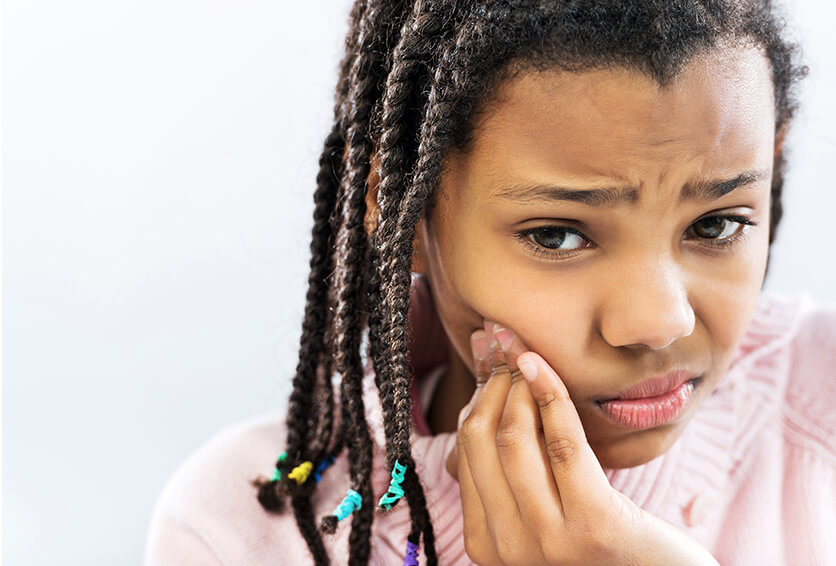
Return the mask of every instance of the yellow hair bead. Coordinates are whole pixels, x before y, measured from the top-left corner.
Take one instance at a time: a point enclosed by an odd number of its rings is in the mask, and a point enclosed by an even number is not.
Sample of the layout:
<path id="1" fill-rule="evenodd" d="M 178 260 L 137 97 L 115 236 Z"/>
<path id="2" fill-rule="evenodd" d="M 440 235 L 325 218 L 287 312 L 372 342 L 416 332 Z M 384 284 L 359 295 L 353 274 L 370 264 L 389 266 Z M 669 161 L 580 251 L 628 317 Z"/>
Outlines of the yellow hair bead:
<path id="1" fill-rule="evenodd" d="M 297 466 L 288 474 L 288 478 L 293 479 L 300 485 L 304 483 L 309 476 L 313 468 L 312 462 L 307 461 Z"/>

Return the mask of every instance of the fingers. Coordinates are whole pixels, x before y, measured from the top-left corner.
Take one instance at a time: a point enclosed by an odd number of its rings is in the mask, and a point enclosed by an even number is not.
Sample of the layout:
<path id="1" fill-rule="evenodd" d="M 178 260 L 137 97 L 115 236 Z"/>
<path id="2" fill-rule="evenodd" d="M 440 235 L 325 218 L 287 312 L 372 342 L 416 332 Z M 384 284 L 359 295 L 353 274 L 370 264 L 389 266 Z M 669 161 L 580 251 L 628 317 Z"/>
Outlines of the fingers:
<path id="1" fill-rule="evenodd" d="M 495 375 L 507 373 L 514 379 L 521 378 L 516 362 L 517 357 L 528 349 L 514 333 L 498 324 L 485 320 L 484 327 L 490 348 L 489 364 L 491 373 Z"/>
<path id="2" fill-rule="evenodd" d="M 474 362 L 475 376 L 477 390 L 488 380 L 491 375 L 491 365 L 489 360 L 490 352 L 490 348 L 486 332 L 485 330 L 476 330 L 471 335 L 471 348 Z"/>
<path id="3" fill-rule="evenodd" d="M 445 461 L 445 466 L 448 472 L 454 479 L 458 479 L 458 466 L 457 445 L 454 444 Z M 461 428 L 463 422 L 469 414 L 475 401 L 477 400 L 481 391 L 481 387 L 478 388 L 468 404 L 459 411 L 457 422 L 457 431 Z"/>
<path id="4" fill-rule="evenodd" d="M 517 362 L 529 385 L 532 396 L 539 409 L 544 432 L 545 447 L 557 486 L 565 517 L 579 516 L 586 511 L 607 506 L 612 488 L 594 453 L 588 443 L 579 416 L 564 384 L 557 374 L 543 358 L 534 352 L 527 352 L 518 358 Z"/>
<path id="5" fill-rule="evenodd" d="M 462 424 L 464 420 L 469 414 L 474 404 L 480 396 L 484 383 L 489 379 L 491 372 L 491 368 L 488 359 L 490 352 L 486 335 L 484 330 L 477 330 L 471 334 L 471 351 L 474 359 L 476 388 L 473 395 L 467 405 L 459 411 L 457 426 L 457 430 L 461 429 Z M 448 455 L 445 462 L 445 466 L 448 472 L 455 478 L 457 478 L 457 446 L 454 446 Z"/>
<path id="6" fill-rule="evenodd" d="M 470 412 L 463 420 L 457 434 L 457 456 L 460 462 L 465 458 L 472 473 L 473 482 L 484 507 L 488 511 L 487 518 L 489 528 L 493 534 L 498 521 L 519 521 L 519 512 L 500 462 L 496 446 L 496 434 L 511 382 L 510 373 L 505 369 L 499 367 L 486 378 L 480 374 L 476 380 L 484 380 L 483 384 L 477 386 Z M 484 350 L 479 344 L 474 343 L 475 365 L 484 372 L 484 360 L 480 357 Z M 477 333 L 473 342 L 477 342 L 483 337 Z M 489 357 L 495 357 L 492 350 Z"/>
<path id="7" fill-rule="evenodd" d="M 512 492 L 518 504 L 522 521 L 527 525 L 558 525 L 562 518 L 562 508 L 557 485 L 552 473 L 541 429 L 541 420 L 538 407 L 531 394 L 526 379 L 519 379 L 512 384 L 507 400 L 496 438 L 498 454 Z"/>
<path id="8" fill-rule="evenodd" d="M 539 410 L 517 365 L 517 360 L 528 348 L 514 332 L 495 325 L 489 326 L 504 352 L 507 369 L 514 377 L 496 435 L 497 450 L 510 487 L 519 507 L 521 518 L 526 525 L 555 525 L 562 515 L 558 491 L 544 447 Z"/>
<path id="9" fill-rule="evenodd" d="M 463 514 L 463 533 L 467 552 L 471 559 L 484 563 L 496 564 L 501 563 L 492 537 L 487 529 L 486 514 L 485 509 L 473 479 L 467 457 L 456 458 L 457 471 L 456 475 L 459 482 Z M 457 436 L 457 445 L 461 444 L 461 436 Z M 462 454 L 467 454 L 462 446 L 461 450 Z"/>

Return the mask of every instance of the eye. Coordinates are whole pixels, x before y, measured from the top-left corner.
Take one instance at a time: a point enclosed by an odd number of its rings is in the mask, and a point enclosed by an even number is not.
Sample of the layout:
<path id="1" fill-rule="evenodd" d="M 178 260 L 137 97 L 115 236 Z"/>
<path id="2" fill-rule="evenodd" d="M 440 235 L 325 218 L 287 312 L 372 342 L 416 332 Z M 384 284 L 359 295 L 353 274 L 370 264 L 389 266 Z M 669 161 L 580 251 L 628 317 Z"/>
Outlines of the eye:
<path id="1" fill-rule="evenodd" d="M 575 251 L 590 246 L 572 247 L 578 244 L 589 241 L 581 232 L 571 227 L 557 225 L 540 227 L 524 230 L 515 235 L 530 248 L 531 252 L 536 256 L 544 255 L 558 258 L 573 255 Z"/>
<path id="2" fill-rule="evenodd" d="M 719 216 L 711 216 L 703 218 L 694 223 L 691 228 L 698 238 L 702 240 L 702 244 L 708 247 L 719 248 L 729 248 L 735 244 L 746 235 L 745 226 L 754 226 L 757 224 L 747 217 L 734 215 L 724 215 Z"/>
<path id="3" fill-rule="evenodd" d="M 577 255 L 581 249 L 590 247 L 591 243 L 581 232 L 570 226 L 550 225 L 523 230 L 515 235 L 523 244 L 527 246 L 535 257 L 543 256 L 551 260 L 558 260 L 572 256 Z M 693 232 L 702 245 L 709 248 L 730 248 L 746 236 L 745 226 L 754 226 L 758 224 L 746 217 L 737 215 L 715 215 L 702 218 L 690 226 L 686 233 Z"/>

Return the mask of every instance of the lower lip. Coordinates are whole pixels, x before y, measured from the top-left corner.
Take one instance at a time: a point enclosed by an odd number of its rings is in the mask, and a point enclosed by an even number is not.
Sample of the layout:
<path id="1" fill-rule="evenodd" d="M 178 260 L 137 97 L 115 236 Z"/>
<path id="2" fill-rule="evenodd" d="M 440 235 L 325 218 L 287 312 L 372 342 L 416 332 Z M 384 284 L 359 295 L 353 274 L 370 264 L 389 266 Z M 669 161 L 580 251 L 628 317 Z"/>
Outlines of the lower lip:
<path id="1" fill-rule="evenodd" d="M 603 415 L 618 425 L 631 430 L 645 430 L 666 424 L 678 418 L 684 411 L 691 399 L 694 388 L 694 379 L 684 383 L 675 390 L 656 397 L 630 400 L 615 400 L 599 402 Z"/>

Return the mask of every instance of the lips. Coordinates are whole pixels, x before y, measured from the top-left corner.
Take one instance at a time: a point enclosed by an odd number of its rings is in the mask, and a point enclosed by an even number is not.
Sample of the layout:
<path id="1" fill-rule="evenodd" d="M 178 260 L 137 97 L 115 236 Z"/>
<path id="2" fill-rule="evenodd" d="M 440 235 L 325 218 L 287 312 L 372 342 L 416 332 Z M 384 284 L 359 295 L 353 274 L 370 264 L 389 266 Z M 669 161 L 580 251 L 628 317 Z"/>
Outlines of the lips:
<path id="1" fill-rule="evenodd" d="M 615 397 L 601 400 L 599 402 L 615 399 L 623 400 L 649 398 L 660 396 L 675 390 L 685 382 L 697 377 L 697 374 L 683 369 L 671 371 L 664 376 L 652 378 L 644 381 L 622 391 Z"/>

